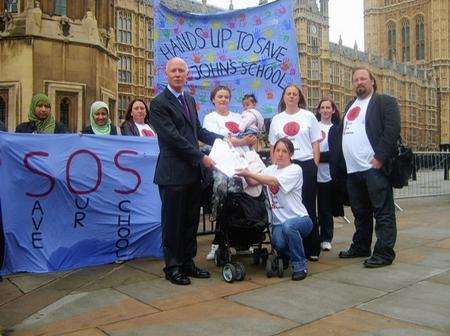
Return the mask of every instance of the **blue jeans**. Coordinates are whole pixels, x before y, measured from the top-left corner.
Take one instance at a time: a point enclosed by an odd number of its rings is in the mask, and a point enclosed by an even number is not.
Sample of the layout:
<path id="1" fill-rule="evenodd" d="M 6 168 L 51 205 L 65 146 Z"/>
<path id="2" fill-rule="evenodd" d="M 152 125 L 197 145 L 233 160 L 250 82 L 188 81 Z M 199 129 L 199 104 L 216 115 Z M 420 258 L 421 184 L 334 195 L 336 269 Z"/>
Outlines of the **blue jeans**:
<path id="1" fill-rule="evenodd" d="M 299 272 L 307 269 L 307 265 L 305 253 L 303 246 L 303 239 L 309 235 L 313 227 L 312 221 L 309 216 L 305 216 L 301 217 L 295 217 L 287 220 L 281 224 L 271 226 L 272 238 L 272 242 L 273 246 L 280 256 L 290 259 L 292 264 L 293 272 Z"/>

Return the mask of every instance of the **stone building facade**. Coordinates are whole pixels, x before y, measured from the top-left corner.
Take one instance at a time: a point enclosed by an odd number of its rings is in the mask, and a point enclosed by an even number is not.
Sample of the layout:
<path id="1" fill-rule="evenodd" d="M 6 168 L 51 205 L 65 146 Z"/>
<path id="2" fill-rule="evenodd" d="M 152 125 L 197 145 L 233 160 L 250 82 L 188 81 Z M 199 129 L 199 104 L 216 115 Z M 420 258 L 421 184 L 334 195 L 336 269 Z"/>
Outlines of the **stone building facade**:
<path id="1" fill-rule="evenodd" d="M 52 0 L 1 0 L 0 7 L 0 117 L 12 132 L 17 124 L 27 119 L 28 106 L 33 94 L 37 92 L 45 92 L 49 97 L 57 119 L 67 125 L 71 131 L 79 131 L 88 121 L 88 112 L 90 104 L 97 98 L 107 102 L 114 112 L 117 95 L 117 62 L 114 25 L 114 0 L 82 0 L 78 1 Z M 112 118 L 117 120 L 117 112 Z"/>
<path id="2" fill-rule="evenodd" d="M 10 130 L 26 118 L 28 103 L 33 93 L 43 91 L 51 96 L 58 120 L 67 123 L 72 130 L 80 130 L 88 121 L 87 116 L 90 103 L 98 98 L 108 102 L 114 112 L 114 122 L 124 113 L 130 100 L 139 97 L 149 102 L 153 95 L 153 70 L 154 62 L 153 39 L 153 0 L 44 0 L 40 2 L 31 0 L 0 0 L 0 104 L 0 119 L 5 120 Z M 359 51 L 357 45 L 350 48 L 329 41 L 329 21 L 328 0 L 293 0 L 296 4 L 294 13 L 303 87 L 310 110 L 314 110 L 321 97 L 330 96 L 342 111 L 352 96 L 351 75 L 354 66 L 366 66 L 374 72 L 380 92 L 391 94 L 398 99 L 401 111 L 403 140 L 417 150 L 433 150 L 450 147 L 449 122 L 450 53 L 449 44 L 449 1 L 443 0 L 364 0 L 366 53 Z M 168 7 L 193 12 L 213 12 L 219 10 L 208 5 L 206 0 L 199 1 L 189 0 L 163 0 Z M 260 0 L 261 5 L 268 1 Z"/>

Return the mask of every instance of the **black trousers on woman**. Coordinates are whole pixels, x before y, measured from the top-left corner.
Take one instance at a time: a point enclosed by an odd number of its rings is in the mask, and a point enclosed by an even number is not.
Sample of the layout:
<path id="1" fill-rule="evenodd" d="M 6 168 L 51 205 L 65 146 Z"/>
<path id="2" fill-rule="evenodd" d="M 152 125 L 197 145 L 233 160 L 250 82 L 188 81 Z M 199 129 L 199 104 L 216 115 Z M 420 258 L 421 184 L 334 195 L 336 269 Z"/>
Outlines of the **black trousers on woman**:
<path id="1" fill-rule="evenodd" d="M 293 162 L 299 165 L 302 169 L 303 176 L 302 199 L 303 205 L 304 205 L 313 224 L 313 228 L 311 232 L 304 241 L 304 248 L 306 257 L 308 258 L 312 256 L 319 256 L 321 251 L 320 244 L 321 243 L 316 213 L 317 181 L 317 166 L 312 158 L 309 160 L 303 161 L 293 160 Z"/>
<path id="2" fill-rule="evenodd" d="M 333 220 L 333 197 L 335 197 L 334 192 L 333 183 L 334 182 L 330 181 L 325 183 L 318 183 L 318 192 L 317 196 L 318 200 L 318 222 L 320 229 L 320 234 L 321 242 L 327 242 L 331 243 L 333 236 L 334 223 Z"/>

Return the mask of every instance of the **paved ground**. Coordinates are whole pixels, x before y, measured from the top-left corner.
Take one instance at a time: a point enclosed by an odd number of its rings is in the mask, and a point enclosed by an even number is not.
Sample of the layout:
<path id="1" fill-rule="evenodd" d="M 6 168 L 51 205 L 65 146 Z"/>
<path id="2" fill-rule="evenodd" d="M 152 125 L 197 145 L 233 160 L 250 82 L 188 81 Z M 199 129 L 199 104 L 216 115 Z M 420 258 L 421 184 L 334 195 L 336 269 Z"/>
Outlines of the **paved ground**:
<path id="1" fill-rule="evenodd" d="M 338 250 L 347 246 L 353 230 L 352 226 L 338 219 L 332 252 L 323 253 L 320 261 L 309 265 L 310 275 L 305 281 L 293 282 L 289 277 L 268 279 L 261 267 L 250 266 L 249 258 L 243 260 L 248 267 L 245 281 L 228 284 L 221 280 L 218 269 L 210 262 L 204 261 L 211 237 L 201 237 L 198 264 L 213 271 L 212 280 L 193 280 L 193 285 L 185 287 L 172 285 L 163 279 L 160 261 L 140 259 L 121 264 L 82 269 L 63 273 L 43 275 L 19 275 L 8 277 L 0 286 L 0 327 L 4 335 L 64 335 L 68 336 L 181 335 L 337 335 L 341 336 L 362 335 L 408 335 L 442 336 L 450 334 L 450 196 L 435 198 L 427 198 L 399 201 L 404 212 L 398 214 L 398 257 L 392 266 L 382 269 L 363 269 L 360 260 L 342 260 L 337 258 Z"/>

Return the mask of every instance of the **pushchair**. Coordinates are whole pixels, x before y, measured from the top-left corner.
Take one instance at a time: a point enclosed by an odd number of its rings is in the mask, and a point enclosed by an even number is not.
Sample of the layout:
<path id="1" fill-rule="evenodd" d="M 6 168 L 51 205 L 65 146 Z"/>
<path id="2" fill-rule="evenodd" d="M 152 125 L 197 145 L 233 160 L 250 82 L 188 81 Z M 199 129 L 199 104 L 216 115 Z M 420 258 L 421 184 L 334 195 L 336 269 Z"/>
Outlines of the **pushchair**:
<path id="1" fill-rule="evenodd" d="M 231 247 L 238 251 L 248 251 L 250 247 L 254 248 L 251 254 L 254 265 L 263 264 L 266 268 L 266 275 L 269 277 L 276 275 L 282 277 L 284 269 L 282 259 L 277 257 L 275 252 L 271 246 L 271 238 L 265 200 L 265 194 L 261 193 L 259 197 L 252 197 L 242 192 L 227 192 L 222 199 L 218 206 L 216 222 L 216 232 L 219 238 L 219 246 L 215 253 L 214 259 L 215 265 L 222 268 L 222 276 L 225 281 L 229 283 L 236 281 L 242 281 L 245 277 L 246 273 L 244 265 L 240 262 L 233 262 L 231 251 Z"/>

